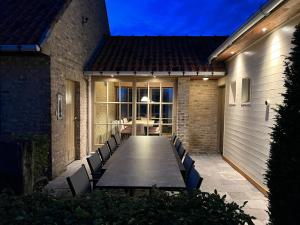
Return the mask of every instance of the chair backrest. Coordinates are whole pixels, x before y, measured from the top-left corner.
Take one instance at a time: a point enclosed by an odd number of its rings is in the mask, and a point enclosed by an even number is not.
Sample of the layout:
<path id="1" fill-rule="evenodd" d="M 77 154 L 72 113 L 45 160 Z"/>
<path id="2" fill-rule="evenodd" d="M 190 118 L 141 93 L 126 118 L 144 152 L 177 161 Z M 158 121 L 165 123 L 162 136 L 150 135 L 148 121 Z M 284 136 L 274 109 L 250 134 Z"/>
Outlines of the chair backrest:
<path id="1" fill-rule="evenodd" d="M 107 144 L 106 144 L 100 148 L 98 148 L 98 151 L 101 157 L 103 163 L 104 163 L 109 159 L 111 155 L 110 150 Z"/>
<path id="2" fill-rule="evenodd" d="M 145 135 L 145 131 L 144 124 L 136 124 L 136 135 L 139 136 L 144 136 Z"/>
<path id="3" fill-rule="evenodd" d="M 195 161 L 191 158 L 189 154 L 187 153 L 185 156 L 184 160 L 183 161 L 183 165 L 185 169 L 185 174 L 186 178 L 188 178 L 190 174 L 191 170 L 194 165 Z"/>
<path id="4" fill-rule="evenodd" d="M 128 123 L 128 119 L 126 117 L 124 118 L 123 119 L 124 124 L 127 124 Z"/>
<path id="5" fill-rule="evenodd" d="M 99 153 L 95 152 L 97 153 L 95 153 L 91 156 L 87 158 L 87 161 L 92 174 L 97 172 L 98 171 L 102 168 L 102 161 L 100 156 Z"/>
<path id="6" fill-rule="evenodd" d="M 114 138 L 117 145 L 121 145 L 122 141 L 122 140 L 121 136 L 118 132 L 114 134 L 113 137 Z"/>
<path id="7" fill-rule="evenodd" d="M 112 136 L 107 142 L 108 145 L 111 152 L 112 153 L 114 153 L 116 151 L 117 147 L 115 140 Z"/>
<path id="8" fill-rule="evenodd" d="M 181 144 L 178 149 L 177 151 L 178 155 L 180 158 L 181 159 L 182 159 L 186 151 L 183 146 L 182 144 Z"/>
<path id="9" fill-rule="evenodd" d="M 175 147 L 178 152 L 179 148 L 182 144 L 182 143 L 179 138 L 177 138 L 175 143 Z"/>
<path id="10" fill-rule="evenodd" d="M 200 188 L 201 184 L 203 179 L 198 172 L 193 166 L 188 177 L 186 185 L 187 186 L 187 190 L 190 191 L 196 190 Z"/>
<path id="11" fill-rule="evenodd" d="M 74 195 L 72 196 L 80 195 L 91 192 L 92 190 L 91 185 L 87 171 L 84 165 L 84 163 L 74 174 L 66 178 L 72 193 Z"/>
<path id="12" fill-rule="evenodd" d="M 175 141 L 177 136 L 175 135 L 177 134 L 173 134 L 171 138 L 171 142 L 174 144 Z"/>

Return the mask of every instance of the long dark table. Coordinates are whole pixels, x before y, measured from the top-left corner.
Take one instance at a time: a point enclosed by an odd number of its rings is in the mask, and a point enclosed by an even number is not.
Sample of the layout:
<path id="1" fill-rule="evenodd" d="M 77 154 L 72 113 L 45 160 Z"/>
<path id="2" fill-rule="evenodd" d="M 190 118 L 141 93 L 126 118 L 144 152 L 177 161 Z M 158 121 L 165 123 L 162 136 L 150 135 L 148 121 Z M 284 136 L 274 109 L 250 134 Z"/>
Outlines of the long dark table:
<path id="1" fill-rule="evenodd" d="M 166 137 L 152 136 L 132 136 L 122 144 L 109 160 L 105 166 L 106 171 L 105 172 L 96 185 L 96 188 L 110 188 L 133 189 L 148 189 L 154 187 L 154 186 L 160 189 L 173 190 L 184 189 L 186 186 L 181 174 L 180 165 L 172 144 Z"/>

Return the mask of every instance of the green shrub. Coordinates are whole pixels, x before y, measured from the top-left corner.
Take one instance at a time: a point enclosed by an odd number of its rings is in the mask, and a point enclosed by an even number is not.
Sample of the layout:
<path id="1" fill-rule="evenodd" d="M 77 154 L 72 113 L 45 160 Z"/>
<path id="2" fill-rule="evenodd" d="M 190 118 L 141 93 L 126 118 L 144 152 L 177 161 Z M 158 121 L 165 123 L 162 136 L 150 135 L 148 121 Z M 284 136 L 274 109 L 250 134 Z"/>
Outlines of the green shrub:
<path id="1" fill-rule="evenodd" d="M 48 225 L 59 224 L 63 225 L 98 224 L 155 224 L 186 225 L 190 224 L 217 225 L 253 224 L 250 216 L 244 213 L 243 206 L 239 206 L 235 203 L 225 203 L 225 196 L 221 197 L 216 193 L 213 194 L 198 192 L 189 195 L 184 193 L 170 196 L 162 192 L 154 191 L 152 195 L 138 196 L 132 197 L 124 195 L 117 195 L 102 191 L 95 191 L 92 194 L 80 197 L 70 198 L 57 198 L 38 193 L 24 196 L 17 196 L 6 194 L 0 195 L 0 212 L 1 224 L 28 225 L 35 225 L 39 224 Z"/>

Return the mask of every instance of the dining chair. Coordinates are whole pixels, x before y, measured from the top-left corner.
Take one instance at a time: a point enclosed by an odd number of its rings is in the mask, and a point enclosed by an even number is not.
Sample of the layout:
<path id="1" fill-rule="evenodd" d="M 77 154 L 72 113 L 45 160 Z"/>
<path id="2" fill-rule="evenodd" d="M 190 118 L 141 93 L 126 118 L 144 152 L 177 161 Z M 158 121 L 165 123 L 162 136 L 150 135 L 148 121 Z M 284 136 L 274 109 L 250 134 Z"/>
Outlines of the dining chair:
<path id="1" fill-rule="evenodd" d="M 176 135 L 175 133 L 174 133 L 171 138 L 171 142 L 174 144 L 175 141 L 177 136 Z"/>
<path id="2" fill-rule="evenodd" d="M 104 164 L 108 161 L 109 157 L 110 159 L 111 153 L 109 147 L 107 144 L 107 143 L 100 148 L 98 148 L 98 151 L 101 157 L 103 165 Z"/>
<path id="3" fill-rule="evenodd" d="M 136 124 L 136 135 L 139 136 L 145 136 L 145 129 L 144 124 Z"/>
<path id="4" fill-rule="evenodd" d="M 177 152 L 179 148 L 182 144 L 182 143 L 178 137 L 175 142 L 175 148 Z"/>
<path id="5" fill-rule="evenodd" d="M 122 144 L 122 139 L 120 133 L 119 134 L 118 132 L 114 134 L 113 137 L 118 147 L 119 146 Z"/>
<path id="6" fill-rule="evenodd" d="M 112 154 L 117 150 L 117 146 L 114 138 L 112 136 L 107 142 L 108 145 L 111 153 Z"/>
<path id="7" fill-rule="evenodd" d="M 73 196 L 86 194 L 92 191 L 92 189 L 88 173 L 86 169 L 84 163 L 74 174 L 66 178 L 69 186 L 71 190 Z"/>
<path id="8" fill-rule="evenodd" d="M 178 155 L 182 161 L 184 155 L 186 151 L 181 143 L 177 150 Z"/>
<path id="9" fill-rule="evenodd" d="M 192 168 L 189 175 L 187 180 L 186 183 L 187 190 L 190 192 L 194 190 L 195 190 L 199 189 L 203 180 L 203 179 L 195 168 L 196 167 L 192 167 Z"/>
<path id="10" fill-rule="evenodd" d="M 149 127 L 149 135 L 154 136 L 159 136 L 160 134 L 160 128 L 158 127 Z"/>
<path id="11" fill-rule="evenodd" d="M 103 164 L 100 156 L 98 152 L 95 153 L 89 157 L 87 159 L 88 164 L 90 169 L 93 180 L 96 181 L 100 179 L 100 178 L 103 174 L 105 170 L 102 169 L 102 166 Z M 94 184 L 95 186 L 95 183 Z"/>
<path id="12" fill-rule="evenodd" d="M 194 165 L 195 161 L 191 158 L 189 154 L 187 153 L 184 158 L 183 163 L 183 165 L 185 169 L 184 176 L 184 180 L 186 181 L 190 174 L 191 170 Z"/>

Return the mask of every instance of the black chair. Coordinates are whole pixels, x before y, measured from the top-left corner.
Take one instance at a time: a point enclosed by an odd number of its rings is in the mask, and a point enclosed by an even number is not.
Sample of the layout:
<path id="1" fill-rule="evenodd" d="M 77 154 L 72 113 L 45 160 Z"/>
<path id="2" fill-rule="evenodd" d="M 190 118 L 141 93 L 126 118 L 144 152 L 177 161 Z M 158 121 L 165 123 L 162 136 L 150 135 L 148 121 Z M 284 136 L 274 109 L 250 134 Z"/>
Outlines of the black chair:
<path id="1" fill-rule="evenodd" d="M 185 150 L 182 144 L 181 144 L 177 150 L 178 155 L 182 161 L 182 159 L 186 151 Z"/>
<path id="2" fill-rule="evenodd" d="M 117 133 L 113 135 L 113 139 L 114 138 L 117 145 L 118 146 L 120 146 L 122 143 L 122 139 L 120 134 L 118 133 Z"/>
<path id="3" fill-rule="evenodd" d="M 112 136 L 107 142 L 108 145 L 111 152 L 112 155 L 115 151 L 116 151 L 118 147 L 116 143 L 114 138 Z"/>
<path id="4" fill-rule="evenodd" d="M 84 163 L 74 174 L 66 178 L 70 188 L 73 196 L 80 195 L 88 193 L 92 191 L 92 189 L 90 181 L 89 176 L 86 169 Z"/>
<path id="5" fill-rule="evenodd" d="M 203 179 L 198 172 L 193 166 L 192 168 L 189 175 L 187 180 L 186 182 L 187 190 L 190 192 L 194 190 L 196 190 L 200 188 L 201 184 Z"/>
<path id="6" fill-rule="evenodd" d="M 87 158 L 87 160 L 91 173 L 94 183 L 95 186 L 95 182 L 98 181 L 103 174 L 105 170 L 102 169 L 102 161 L 100 155 L 98 153 L 94 153 L 93 155 Z"/>
<path id="7" fill-rule="evenodd" d="M 171 142 L 174 144 L 175 141 L 177 136 L 175 135 L 177 134 L 173 134 L 171 138 Z"/>
<path id="8" fill-rule="evenodd" d="M 177 138 L 175 143 L 175 147 L 176 151 L 178 151 L 180 146 L 182 145 L 182 143 L 179 138 Z"/>
<path id="9" fill-rule="evenodd" d="M 108 161 L 109 157 L 110 159 L 111 153 L 109 147 L 106 143 L 105 145 L 100 148 L 98 148 L 98 151 L 101 157 L 103 165 L 104 164 Z"/>
<path id="10" fill-rule="evenodd" d="M 187 153 L 185 156 L 184 160 L 183 161 L 183 165 L 185 169 L 184 177 L 185 181 L 186 181 L 190 174 L 192 168 L 193 168 L 195 161 L 191 158 L 189 154 Z"/>

